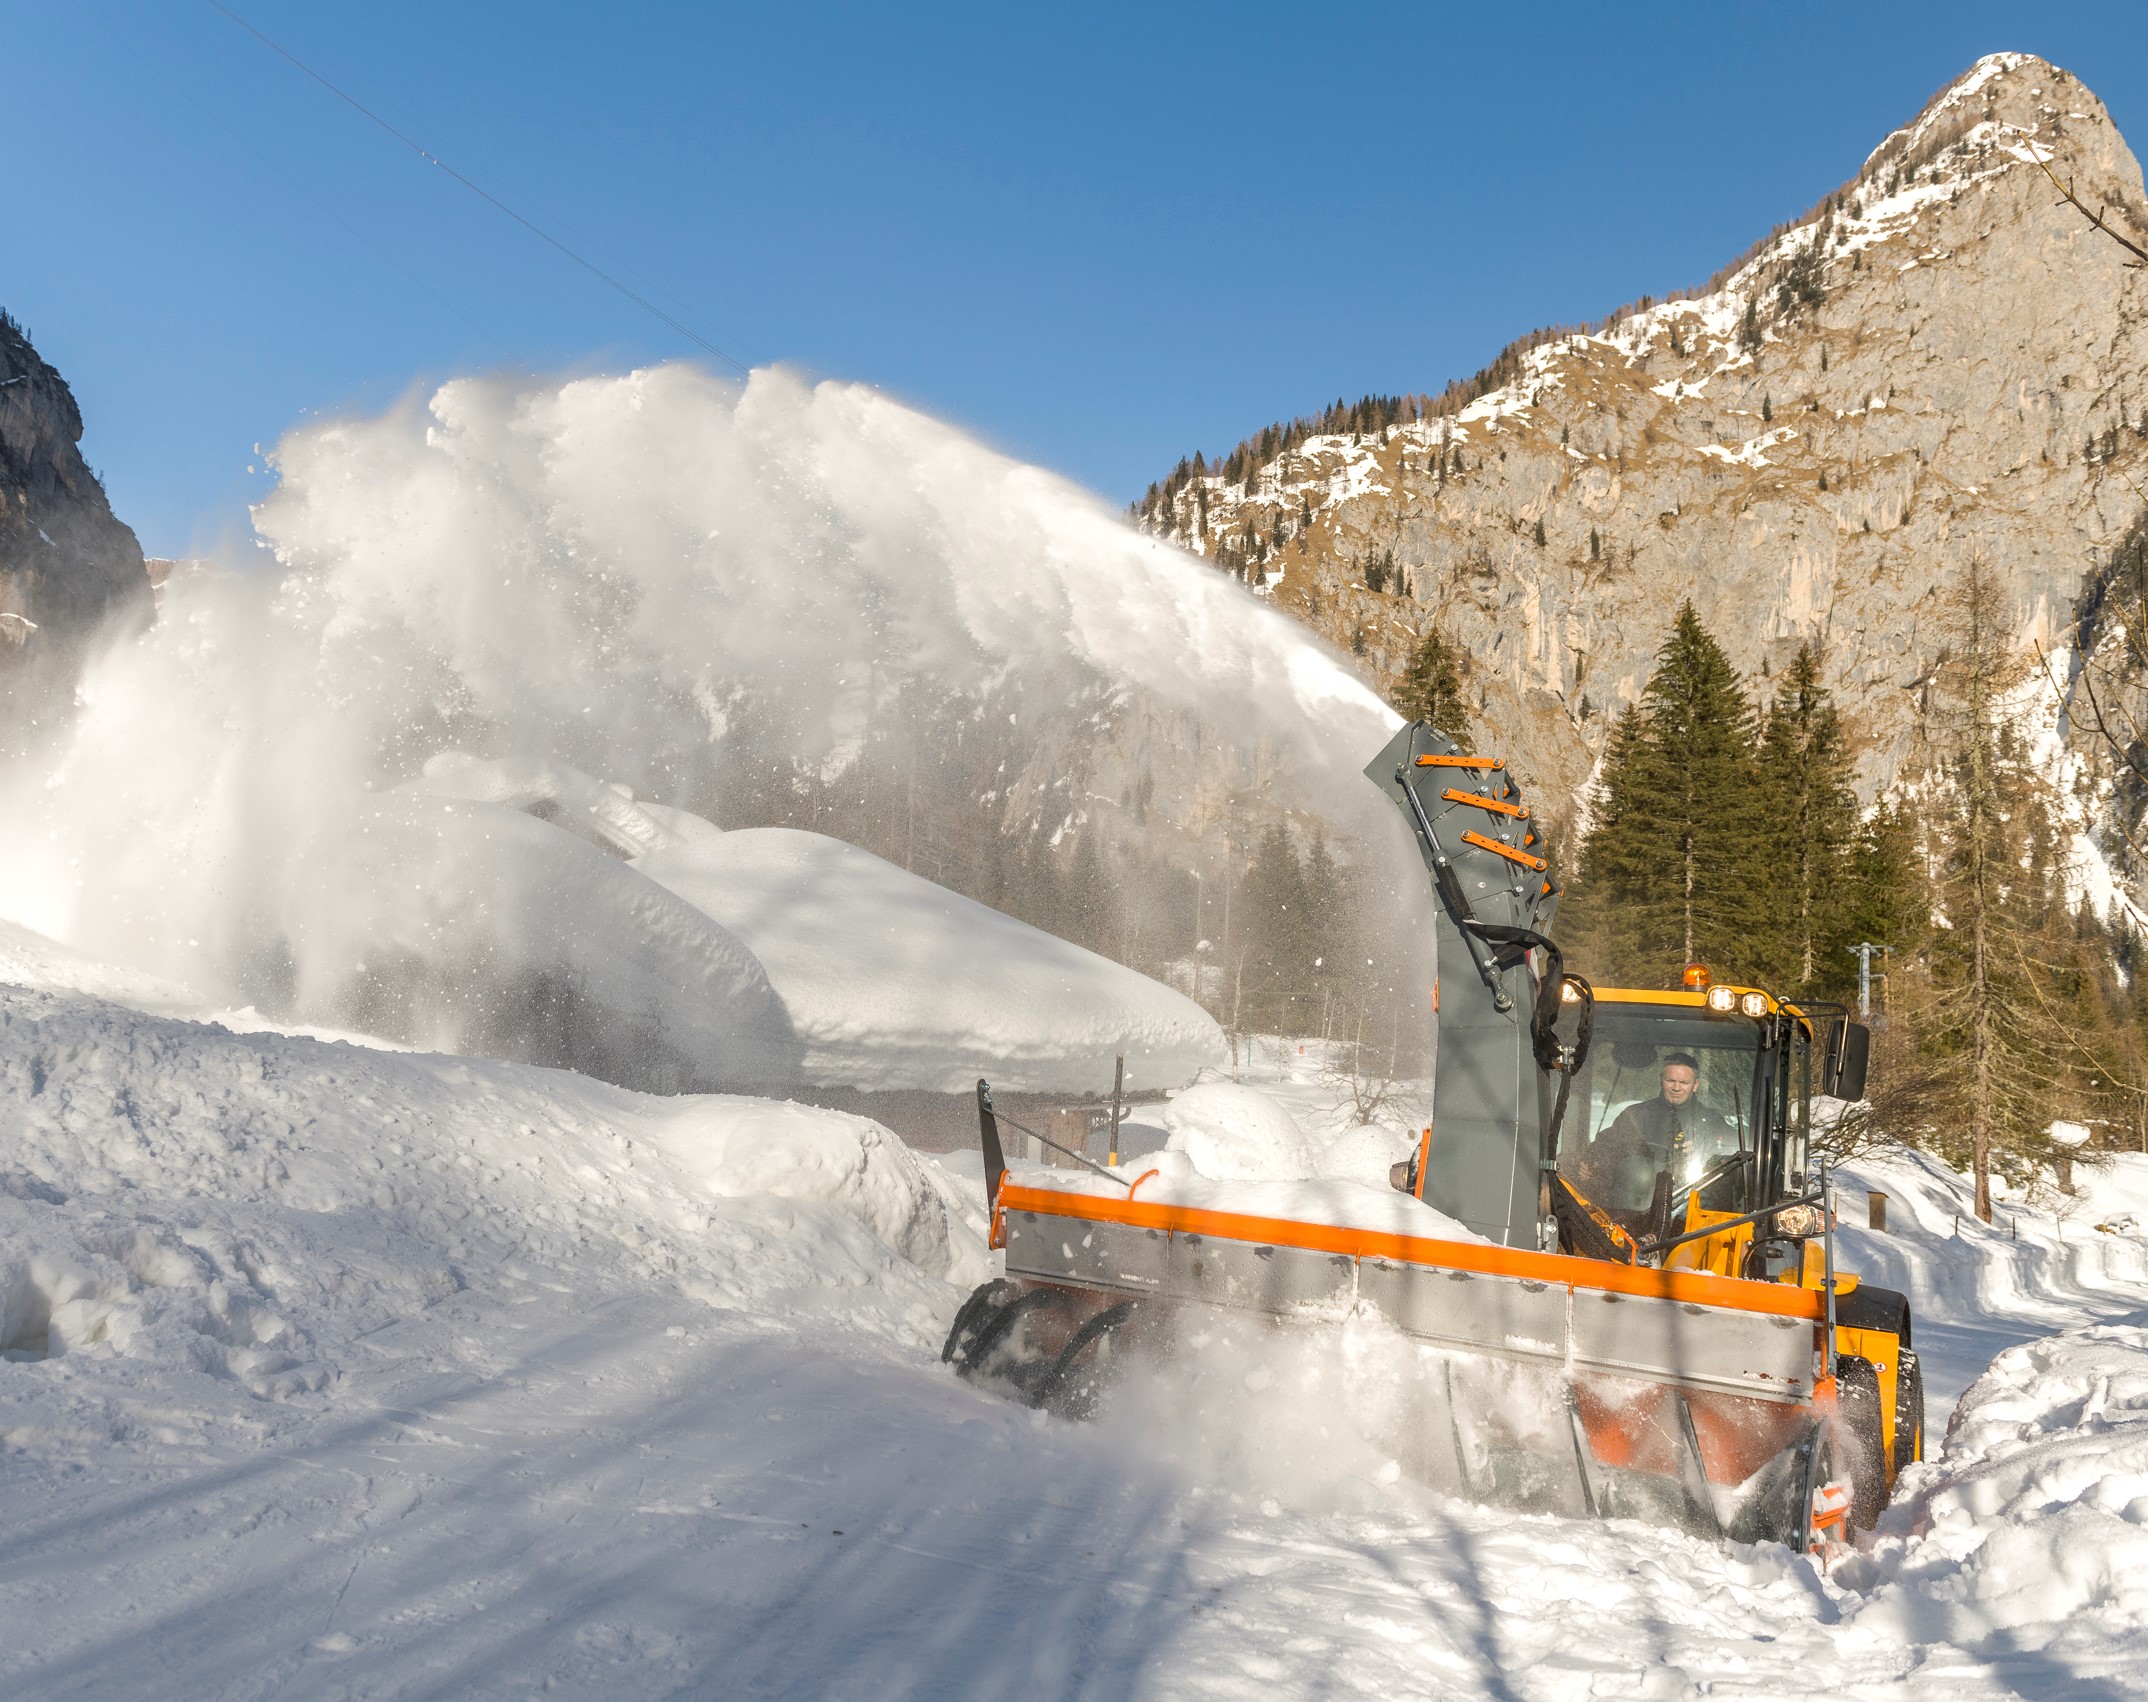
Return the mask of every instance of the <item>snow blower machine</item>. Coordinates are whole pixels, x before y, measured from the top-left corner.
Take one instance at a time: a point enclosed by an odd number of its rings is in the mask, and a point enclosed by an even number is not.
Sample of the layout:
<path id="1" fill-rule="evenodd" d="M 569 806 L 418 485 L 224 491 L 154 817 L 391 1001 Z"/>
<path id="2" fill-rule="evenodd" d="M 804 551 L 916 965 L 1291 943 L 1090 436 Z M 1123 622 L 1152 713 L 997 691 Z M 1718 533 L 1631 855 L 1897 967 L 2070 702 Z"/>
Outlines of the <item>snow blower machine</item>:
<path id="1" fill-rule="evenodd" d="M 1089 1413 L 1128 1354 L 1168 1353 L 1191 1308 L 1223 1308 L 1280 1321 L 1330 1319 L 1369 1307 L 1411 1340 L 1422 1386 L 1401 1403 L 1409 1431 L 1392 1442 L 1412 1473 L 1472 1498 L 1534 1511 L 1649 1519 L 1736 1541 L 1781 1540 L 1804 1552 L 1874 1524 L 1902 1467 L 1922 1457 L 1922 1394 L 1907 1300 L 1838 1268 L 1827 1164 L 1813 1143 L 1813 1097 L 1861 1098 L 1869 1034 L 1841 1005 L 1791 1004 L 1758 987 L 1717 984 L 1696 964 L 1672 990 L 1598 988 L 1567 968 L 1548 931 L 1560 893 L 1520 795 L 1500 760 L 1469 754 L 1427 724 L 1404 727 L 1366 770 L 1408 819 L 1435 889 L 1437 1051 L 1430 1123 L 1390 1181 L 1407 1199 L 1356 1187 L 1383 1211 L 1281 1216 L 1232 1209 L 1227 1187 L 1177 1199 L 1139 1166 L 1009 1166 L 987 1083 L 977 1092 L 994 1246 L 1005 1250 L 1005 1276 L 981 1286 L 960 1309 L 942 1354 L 959 1373 L 1071 1416 Z"/>

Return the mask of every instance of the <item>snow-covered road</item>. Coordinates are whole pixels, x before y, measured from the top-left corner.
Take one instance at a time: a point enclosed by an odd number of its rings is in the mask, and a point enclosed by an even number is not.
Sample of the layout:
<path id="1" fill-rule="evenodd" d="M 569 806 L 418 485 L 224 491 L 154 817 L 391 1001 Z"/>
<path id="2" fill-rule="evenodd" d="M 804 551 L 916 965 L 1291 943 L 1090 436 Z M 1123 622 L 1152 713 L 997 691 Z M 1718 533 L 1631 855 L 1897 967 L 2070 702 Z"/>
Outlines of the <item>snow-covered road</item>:
<path id="1" fill-rule="evenodd" d="M 1778 1548 L 1731 1550 L 1659 1530 L 1518 1516 L 1450 1503 L 1396 1475 L 1380 1444 L 1382 1325 L 1370 1318 L 1142 1382 L 1098 1425 L 1049 1421 L 955 1381 L 937 1362 L 938 1337 L 973 1270 L 944 1187 L 883 1153 L 872 1173 L 764 1175 L 762 1193 L 696 1146 L 754 1102 L 648 1100 L 560 1073 L 203 1029 L 77 995 L 0 992 L 0 1254 L 13 1347 L 0 1370 L 0 1695 L 50 1697 L 996 1696 L 1867 1696 L 2148 1696 L 2148 1327 L 2097 1321 L 2148 1315 L 2140 1241 L 2092 1226 L 2148 1196 L 2148 1163 L 2125 1160 L 2066 1224 L 1954 1232 L 1955 1181 L 1930 1165 L 1876 1166 L 1896 1227 L 1851 1256 L 1916 1293 L 1936 1394 L 1977 1378 L 1950 1459 L 1920 1470 L 1871 1551 L 1825 1574 Z"/>

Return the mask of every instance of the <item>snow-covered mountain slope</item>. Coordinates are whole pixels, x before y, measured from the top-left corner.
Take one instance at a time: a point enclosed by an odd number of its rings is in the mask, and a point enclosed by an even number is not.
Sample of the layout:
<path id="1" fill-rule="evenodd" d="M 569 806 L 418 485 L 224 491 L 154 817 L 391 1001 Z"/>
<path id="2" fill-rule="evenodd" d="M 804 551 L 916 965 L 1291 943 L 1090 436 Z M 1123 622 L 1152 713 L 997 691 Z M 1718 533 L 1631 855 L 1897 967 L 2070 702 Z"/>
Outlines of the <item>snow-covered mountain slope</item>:
<path id="1" fill-rule="evenodd" d="M 135 1012 L 75 990 L 0 990 L 0 1618 L 10 1629 L 3 1693 L 44 1697 L 800 1695 L 1189 1697 L 1319 1693 L 1562 1699 L 1578 1694 L 2148 1695 L 2148 1585 L 2138 1564 L 2148 1328 L 2106 1321 L 2148 1306 L 2138 1232 L 2097 1231 L 2148 1190 L 2148 1160 L 2122 1158 L 2060 1226 L 2024 1213 L 2012 1237 L 1953 1232 L 1962 1183 L 1928 1167 L 1869 1170 L 1897 1199 L 1892 1236 L 1922 1302 L 1939 1382 L 1974 1383 L 1945 1458 L 1917 1473 L 1880 1539 L 1827 1574 L 1779 1549 L 1727 1550 L 1663 1531 L 1516 1516 L 1446 1502 L 1399 1474 L 1384 1367 L 1408 1346 L 1371 1315 L 1287 1336 L 1208 1331 L 1179 1366 L 1134 1380 L 1094 1427 L 1048 1421 L 953 1379 L 936 1356 L 952 1308 L 985 1267 L 965 1188 L 858 1118 L 757 1100 L 640 1097 L 556 1071 L 228 1031 Z M 1268 1083 L 1312 1127 L 1312 1079 Z"/>
<path id="2" fill-rule="evenodd" d="M 1116 1052 L 1125 1052 L 1128 1089 L 1142 1091 L 1181 1086 L 1224 1055 L 1223 1033 L 1204 1010 L 1174 990 L 825 835 L 766 827 L 701 836 L 639 858 L 635 870 L 709 915 L 752 950 L 779 995 L 800 1044 L 799 1079 L 816 1086 L 961 1094 L 985 1074 L 1006 1091 L 1109 1093 Z"/>
<path id="3" fill-rule="evenodd" d="M 2138 235 L 2148 227 L 2140 168 L 2099 100 L 2069 73 L 2027 54 L 1984 58 L 1876 149 L 1857 176 L 1692 296 L 1635 304 L 1603 321 L 1518 342 L 1484 375 L 1485 391 L 1447 415 L 1371 433 L 1316 436 L 1279 455 L 1254 454 L 1234 479 L 1213 466 L 1149 508 L 1145 524 L 1213 558 L 1249 558 L 1274 601 L 1357 655 L 1368 679 L 1393 681 L 1423 630 L 1438 623 L 1462 652 L 1478 720 L 1552 804 L 1581 786 L 1619 708 L 1636 700 L 1678 601 L 1689 596 L 1739 668 L 1763 683 L 1807 639 L 1821 647 L 1826 677 L 1868 736 L 1857 777 L 1867 797 L 1899 767 L 1934 647 L 1933 601 L 1972 548 L 2001 576 L 2023 642 L 2062 643 L 2141 507 L 2135 491 L 2148 450 L 2148 329 L 2139 274 L 2119 247 L 2061 204 L 2037 156 Z M 1368 588 L 1364 567 L 1377 558 L 1384 587 Z"/>

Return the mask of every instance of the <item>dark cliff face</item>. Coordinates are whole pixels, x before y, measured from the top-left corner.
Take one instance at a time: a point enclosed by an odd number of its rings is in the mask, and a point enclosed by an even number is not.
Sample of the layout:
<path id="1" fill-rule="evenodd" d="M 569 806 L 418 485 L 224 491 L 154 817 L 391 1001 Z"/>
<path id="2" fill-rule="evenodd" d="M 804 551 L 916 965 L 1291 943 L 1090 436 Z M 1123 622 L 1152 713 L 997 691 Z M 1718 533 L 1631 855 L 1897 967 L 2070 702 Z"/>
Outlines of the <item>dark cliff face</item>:
<path id="1" fill-rule="evenodd" d="M 0 753 L 21 750 L 62 718 L 85 657 L 101 638 L 146 624 L 153 616 L 152 592 L 141 549 L 132 530 L 113 515 L 103 489 L 79 453 L 82 417 L 64 378 L 42 359 L 13 320 L 0 313 Z"/>

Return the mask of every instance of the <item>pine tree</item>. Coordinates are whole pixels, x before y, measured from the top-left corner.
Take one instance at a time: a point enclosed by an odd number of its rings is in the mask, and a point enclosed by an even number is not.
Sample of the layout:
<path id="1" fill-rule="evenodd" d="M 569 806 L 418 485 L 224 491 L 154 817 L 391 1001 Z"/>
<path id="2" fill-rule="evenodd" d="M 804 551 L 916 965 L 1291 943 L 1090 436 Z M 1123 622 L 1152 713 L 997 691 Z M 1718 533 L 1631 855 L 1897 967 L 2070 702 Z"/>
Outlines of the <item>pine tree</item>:
<path id="1" fill-rule="evenodd" d="M 1600 559 L 1601 548 L 1600 535 L 1598 530 L 1592 526 L 1590 533 L 1590 560 L 1595 561 Z"/>
<path id="2" fill-rule="evenodd" d="M 1427 630 L 1391 699 L 1394 708 L 1408 720 L 1429 724 L 1459 742 L 1464 742 L 1469 719 L 1462 697 L 1462 672 L 1459 653 L 1435 626 Z"/>
<path id="3" fill-rule="evenodd" d="M 1946 925 L 1933 929 L 1924 967 L 1926 1001 L 1916 1015 L 1924 1046 L 1951 1061 L 1945 1080 L 1956 1126 L 1965 1133 L 1978 1217 L 1990 1222 L 1993 1161 L 2040 1148 L 2050 1115 L 2051 1059 L 2060 1047 L 2036 975 L 2031 941 L 2049 901 L 2047 864 L 2050 829 L 2038 782 L 2006 717 L 2005 701 L 2024 673 L 2008 642 L 2006 613 L 1995 573 L 1981 555 L 1971 554 L 1942 611 L 1947 658 L 1937 677 L 1927 733 L 1925 855 L 1937 874 L 1932 897 Z"/>
<path id="4" fill-rule="evenodd" d="M 1315 910 L 1308 891 L 1305 870 L 1286 826 L 1275 822 L 1262 835 L 1237 895 L 1244 919 L 1246 985 L 1261 996 L 1261 1005 L 1246 1014 L 1254 1024 L 1265 1022 L 1280 1031 L 1288 1030 L 1314 992 L 1315 960 L 1321 957 Z"/>
<path id="5" fill-rule="evenodd" d="M 1540 516 L 1535 522 L 1534 531 L 1534 542 L 1541 547 L 1546 543 L 1546 535 L 1543 521 Z"/>
<path id="6" fill-rule="evenodd" d="M 1303 861 L 1302 877 L 1309 942 L 1314 952 L 1314 980 L 1324 987 L 1347 975 L 1352 960 L 1354 943 L 1351 938 L 1352 894 L 1346 871 L 1336 862 L 1323 831 L 1317 830 Z"/>
<path id="7" fill-rule="evenodd" d="M 1764 423 L 1772 423 L 1772 400 L 1770 395 L 1764 394 L 1761 415 Z"/>
<path id="8" fill-rule="evenodd" d="M 1754 954 L 1751 930 L 1757 852 L 1765 825 L 1754 751 L 1753 714 L 1735 670 L 1688 603 L 1681 607 L 1638 708 L 1628 708 L 1614 729 L 1593 806 L 1594 824 L 1582 846 L 1570 925 L 1595 955 L 1600 972 L 1641 984 L 1676 983 L 1685 962 L 1707 961 L 1720 977 L 1749 975 Z"/>
<path id="9" fill-rule="evenodd" d="M 1851 766 L 1846 740 L 1830 695 L 1820 681 L 1818 661 L 1809 645 L 1801 645 L 1766 716 L 1757 755 L 1767 825 L 1768 880 L 1757 889 L 1755 956 L 1766 983 L 1780 993 L 1816 996 L 1842 988 L 1846 966 L 1837 960 L 1852 942 L 1847 937 L 1850 866 L 1858 844 L 1859 804 L 1846 779 Z"/>
<path id="10" fill-rule="evenodd" d="M 1741 345 L 1749 351 L 1757 351 L 1762 345 L 1763 338 L 1757 317 L 1757 303 L 1749 299 L 1740 325 L 1739 338 Z"/>

